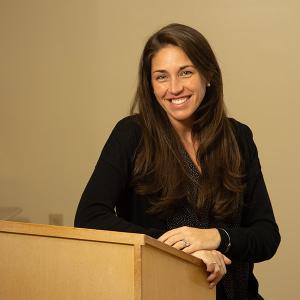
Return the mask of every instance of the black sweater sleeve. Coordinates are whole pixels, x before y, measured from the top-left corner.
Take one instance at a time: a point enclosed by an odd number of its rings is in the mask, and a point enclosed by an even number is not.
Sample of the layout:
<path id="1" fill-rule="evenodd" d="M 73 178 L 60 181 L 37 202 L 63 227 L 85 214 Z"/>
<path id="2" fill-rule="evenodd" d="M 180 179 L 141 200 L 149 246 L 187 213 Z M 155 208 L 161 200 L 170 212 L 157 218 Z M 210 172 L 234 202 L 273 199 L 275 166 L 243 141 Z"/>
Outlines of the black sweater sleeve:
<path id="1" fill-rule="evenodd" d="M 81 227 L 106 230 L 141 233 L 156 237 L 160 236 L 163 231 L 153 228 L 145 228 L 117 216 L 115 211 L 116 203 L 120 201 L 126 201 L 126 195 L 130 178 L 133 158 L 140 139 L 140 129 L 133 117 L 127 117 L 120 121 L 113 130 L 102 151 L 93 173 L 83 193 L 77 209 L 74 223 L 76 227 Z"/>
<path id="2" fill-rule="evenodd" d="M 246 176 L 246 189 L 244 195 L 244 200 L 241 219 L 241 227 L 227 228 L 231 239 L 231 247 L 227 255 L 231 258 L 239 261 L 258 262 L 269 259 L 275 254 L 280 242 L 280 237 L 279 230 L 274 217 L 273 211 L 262 173 L 257 150 L 250 128 L 243 124 L 239 123 L 238 134 L 238 138 L 242 154 L 245 160 Z"/>

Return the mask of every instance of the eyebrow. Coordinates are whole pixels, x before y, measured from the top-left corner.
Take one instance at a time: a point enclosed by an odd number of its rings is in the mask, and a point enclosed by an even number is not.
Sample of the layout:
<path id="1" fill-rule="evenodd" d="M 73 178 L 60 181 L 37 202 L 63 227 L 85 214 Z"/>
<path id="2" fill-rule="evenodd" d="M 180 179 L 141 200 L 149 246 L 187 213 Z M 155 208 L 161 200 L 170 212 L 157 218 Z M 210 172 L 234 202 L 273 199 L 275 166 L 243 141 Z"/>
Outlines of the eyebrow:
<path id="1" fill-rule="evenodd" d="M 195 68 L 195 66 L 193 65 L 183 65 L 185 66 L 181 66 L 179 69 L 180 72 L 181 70 L 186 68 L 189 67 Z M 153 74 L 157 72 L 163 73 L 168 71 L 164 70 L 165 69 L 159 69 L 154 71 L 151 73 Z"/>

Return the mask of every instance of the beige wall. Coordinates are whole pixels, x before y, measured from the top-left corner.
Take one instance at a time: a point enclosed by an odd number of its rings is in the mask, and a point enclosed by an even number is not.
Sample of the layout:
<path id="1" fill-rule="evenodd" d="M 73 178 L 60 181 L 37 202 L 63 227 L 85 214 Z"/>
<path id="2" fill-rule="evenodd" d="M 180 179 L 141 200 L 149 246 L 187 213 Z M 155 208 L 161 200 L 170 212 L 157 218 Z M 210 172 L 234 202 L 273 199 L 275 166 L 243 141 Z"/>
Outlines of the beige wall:
<path id="1" fill-rule="evenodd" d="M 298 1 L 259 0 L 245 1 L 234 0 L 186 1 L 176 0 L 154 1 L 38 0 L 0 0 L 0 138 L 0 206 L 18 206 L 24 210 L 18 219 L 47 224 L 49 212 L 63 214 L 65 225 L 72 225 L 75 210 L 81 194 L 106 139 L 116 121 L 127 114 L 130 101 L 134 92 L 138 59 L 145 40 L 153 31 L 170 22 L 181 22 L 195 27 L 205 34 L 215 50 L 223 71 L 226 101 L 231 115 L 251 126 L 258 146 L 264 173 L 282 235 L 282 244 L 275 258 L 257 266 L 256 271 L 261 283 L 261 290 L 267 299 L 283 299 L 288 291 L 290 299 L 297 299 L 298 240 L 300 221 L 298 217 L 300 194 L 297 187 L 300 173 L 299 148 L 299 116 L 300 22 L 298 15 L 300 5 Z"/>

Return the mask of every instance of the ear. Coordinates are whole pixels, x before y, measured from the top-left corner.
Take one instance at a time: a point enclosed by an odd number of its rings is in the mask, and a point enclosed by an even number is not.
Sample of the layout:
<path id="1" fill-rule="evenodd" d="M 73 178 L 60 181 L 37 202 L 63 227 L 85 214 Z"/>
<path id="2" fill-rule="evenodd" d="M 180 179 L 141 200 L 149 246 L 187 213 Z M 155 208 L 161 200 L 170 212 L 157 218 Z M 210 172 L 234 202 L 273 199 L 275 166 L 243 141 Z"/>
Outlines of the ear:
<path id="1" fill-rule="evenodd" d="M 206 76 L 205 78 L 206 82 L 206 86 L 209 87 L 211 86 L 211 84 L 213 77 L 213 73 L 209 72 Z"/>

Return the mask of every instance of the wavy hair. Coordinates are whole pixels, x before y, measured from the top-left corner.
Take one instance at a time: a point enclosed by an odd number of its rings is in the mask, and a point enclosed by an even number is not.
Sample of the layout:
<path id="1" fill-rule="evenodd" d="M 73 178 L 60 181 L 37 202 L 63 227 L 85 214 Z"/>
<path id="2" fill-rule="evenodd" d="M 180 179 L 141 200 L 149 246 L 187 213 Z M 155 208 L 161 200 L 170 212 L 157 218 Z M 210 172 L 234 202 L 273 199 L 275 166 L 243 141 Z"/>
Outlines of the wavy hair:
<path id="1" fill-rule="evenodd" d="M 227 116 L 223 99 L 223 88 L 221 72 L 215 56 L 209 44 L 203 35 L 193 28 L 180 24 L 171 24 L 164 27 L 150 37 L 145 46 L 140 60 L 138 82 L 136 93 L 131 109 L 131 114 L 140 113 L 138 118 L 142 132 L 142 137 L 136 154 L 132 180 L 132 184 L 137 194 L 153 199 L 151 211 L 166 214 L 170 213 L 187 201 L 199 211 L 204 207 L 208 206 L 214 219 L 226 220 L 231 218 L 236 213 L 240 203 L 240 195 L 243 190 L 242 176 L 243 170 L 242 161 L 232 122 Z M 200 105 L 196 111 L 192 131 L 193 140 L 197 141 L 199 145 L 196 155 L 197 160 L 201 168 L 201 175 L 199 180 L 195 180 L 188 172 L 182 156 L 182 145 L 179 137 L 170 122 L 166 113 L 155 98 L 151 81 L 151 63 L 153 58 L 158 51 L 168 45 L 173 45 L 181 48 L 189 58 L 200 73 L 210 84 Z M 192 194 L 190 186 L 196 189 Z"/>

